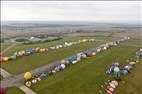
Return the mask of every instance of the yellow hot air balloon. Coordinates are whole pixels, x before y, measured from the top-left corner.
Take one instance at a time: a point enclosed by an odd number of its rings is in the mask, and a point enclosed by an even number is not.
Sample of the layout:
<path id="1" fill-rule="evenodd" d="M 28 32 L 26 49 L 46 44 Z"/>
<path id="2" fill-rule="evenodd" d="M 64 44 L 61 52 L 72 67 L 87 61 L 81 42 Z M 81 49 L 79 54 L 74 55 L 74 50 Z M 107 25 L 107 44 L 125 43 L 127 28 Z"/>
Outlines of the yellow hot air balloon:
<path id="1" fill-rule="evenodd" d="M 26 72 L 24 75 L 25 80 L 30 80 L 32 78 L 32 74 L 30 72 Z"/>

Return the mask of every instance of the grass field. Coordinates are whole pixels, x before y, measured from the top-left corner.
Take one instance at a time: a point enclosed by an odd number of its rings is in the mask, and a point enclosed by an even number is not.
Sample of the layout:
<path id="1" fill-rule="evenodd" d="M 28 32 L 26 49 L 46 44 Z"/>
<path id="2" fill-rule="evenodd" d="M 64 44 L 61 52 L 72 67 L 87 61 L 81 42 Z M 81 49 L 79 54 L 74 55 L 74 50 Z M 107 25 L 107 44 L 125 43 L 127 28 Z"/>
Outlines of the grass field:
<path id="1" fill-rule="evenodd" d="M 14 47 L 7 52 L 3 54 L 5 55 L 3 56 L 8 56 L 14 53 L 14 52 L 28 49 L 36 47 L 49 47 L 54 46 L 59 44 L 63 44 L 66 40 L 67 42 L 74 41 L 79 41 L 77 40 L 82 39 L 95 38 L 97 40 L 109 41 L 110 40 L 117 39 L 114 37 L 100 37 L 96 36 L 98 37 L 64 37 L 63 39 L 56 41 L 41 43 L 32 44 L 30 45 L 31 44 L 27 45 L 23 44 L 19 44 Z M 9 42 L 7 43 L 3 43 L 2 46 L 3 49 L 8 47 L 10 45 Z"/>
<path id="2" fill-rule="evenodd" d="M 45 79 L 44 79 L 31 87 L 31 89 L 38 93 L 39 94 L 98 94 L 99 90 L 105 90 L 100 87 L 108 80 L 113 79 L 112 77 L 104 73 L 110 67 L 112 63 L 117 61 L 123 66 L 129 62 L 126 62 L 129 58 L 134 57 L 135 53 L 139 48 L 138 46 L 141 46 L 140 40 L 131 39 L 121 44 L 95 56 L 82 61 L 82 62 L 75 65 L 71 65 L 71 66 L 63 71 L 56 74 Z M 40 66 L 43 66 L 54 61 L 63 59 L 64 58 L 89 48 L 96 47 L 103 43 L 105 43 L 114 39 L 116 38 L 102 37 L 95 37 L 95 39 L 99 40 L 103 40 L 101 41 L 83 43 L 71 46 L 72 47 L 63 48 L 45 53 L 38 53 L 28 56 L 21 57 L 13 61 L 5 63 L 2 63 L 2 67 L 11 73 L 16 74 L 22 73 L 31 70 Z M 142 80 L 141 82 L 142 77 L 141 75 L 142 69 L 142 64 L 138 65 L 137 64 L 132 73 L 129 74 L 122 78 L 122 80 L 119 85 L 114 94 L 138 94 L 142 93 Z M 40 47 L 47 47 L 62 43 L 67 39 L 63 39 L 63 40 L 56 41 L 48 43 L 25 45 L 22 44 L 15 46 L 15 48 L 10 51 L 9 51 L 4 55 L 9 55 L 15 51 L 39 46 Z M 13 87 L 6 90 L 6 94 L 25 94 L 17 88 Z M 68 41 L 82 39 L 84 39 L 84 37 L 80 37 L 76 38 L 68 38 Z"/>
<path id="3" fill-rule="evenodd" d="M 105 43 L 115 38 L 105 38 L 105 41 L 102 41 L 90 42 L 77 44 L 70 47 L 63 48 L 45 53 L 38 53 L 28 56 L 20 57 L 17 59 L 9 62 L 3 63 L 2 62 L 1 67 L 5 69 L 9 72 L 15 74 L 17 74 L 25 72 L 41 66 L 43 66 L 54 61 L 63 59 L 64 58 L 74 54 L 78 52 L 83 51 L 86 49 L 94 47 L 96 47 L 101 44 L 104 43 Z M 25 49 L 26 46 L 20 46 L 21 47 L 19 47 L 19 46 L 14 48 L 17 49 L 15 48 L 19 49 L 17 48 Z M 39 45 L 40 44 L 35 45 L 36 44 L 32 45 L 28 45 L 28 46 L 33 47 L 38 47 Z M 51 45 L 55 43 L 54 41 L 54 43 L 50 43 L 49 45 Z M 78 39 L 80 38 L 76 38 L 76 41 Z M 74 41 L 75 39 L 75 38 L 73 39 Z M 48 45 L 47 43 L 46 46 Z"/>
<path id="4" fill-rule="evenodd" d="M 130 46 L 126 46 L 122 44 L 122 45 L 115 47 L 94 57 L 83 61 L 82 62 L 81 64 L 77 64 L 68 68 L 65 70 L 55 75 L 45 79 L 41 81 L 37 84 L 33 85 L 31 88 L 39 94 L 98 94 L 97 92 L 101 89 L 101 85 L 103 85 L 108 79 L 112 79 L 111 77 L 105 74 L 106 69 L 107 69 L 111 66 L 112 62 L 118 61 L 121 65 L 122 66 L 128 63 L 125 61 L 127 60 L 135 55 L 135 52 L 139 49 L 138 47 Z M 141 94 L 136 90 L 142 87 L 140 85 L 139 88 L 135 88 L 135 92 L 138 92 L 136 93 L 124 93 L 127 94 Z M 118 92 L 120 93 L 115 93 L 118 94 L 123 94 L 123 92 Z M 121 80 L 127 80 L 125 78 Z M 126 85 L 132 85 L 130 84 L 132 83 L 128 84 Z M 121 84 L 120 87 L 121 89 Z"/>
<path id="5" fill-rule="evenodd" d="M 124 77 L 123 76 L 123 81 L 120 83 L 118 88 L 117 88 L 115 93 L 113 94 L 121 94 L 123 92 L 125 94 L 141 94 L 142 92 L 142 79 L 141 81 L 142 77 L 141 75 L 142 71 L 142 63 L 141 63 L 137 65 L 136 65 L 133 70 L 131 74 L 127 75 Z"/>
<path id="6" fill-rule="evenodd" d="M 6 89 L 4 94 L 26 94 L 18 88 L 14 87 L 10 87 L 12 88 L 8 88 Z"/>
<path id="7" fill-rule="evenodd" d="M 3 78 L 0 74 L 0 82 Z"/>

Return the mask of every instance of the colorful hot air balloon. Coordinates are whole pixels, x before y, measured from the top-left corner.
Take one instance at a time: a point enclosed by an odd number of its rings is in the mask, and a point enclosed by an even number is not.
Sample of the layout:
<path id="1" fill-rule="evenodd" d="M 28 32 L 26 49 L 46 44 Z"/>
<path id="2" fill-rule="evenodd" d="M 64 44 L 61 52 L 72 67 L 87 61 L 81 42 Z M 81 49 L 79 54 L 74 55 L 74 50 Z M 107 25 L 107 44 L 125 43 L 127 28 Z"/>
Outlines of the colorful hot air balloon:
<path id="1" fill-rule="evenodd" d="M 114 67 L 114 76 L 116 80 L 120 80 L 120 71 L 119 67 Z"/>
<path id="2" fill-rule="evenodd" d="M 30 80 L 32 78 L 32 74 L 30 72 L 26 72 L 24 75 L 25 80 Z"/>

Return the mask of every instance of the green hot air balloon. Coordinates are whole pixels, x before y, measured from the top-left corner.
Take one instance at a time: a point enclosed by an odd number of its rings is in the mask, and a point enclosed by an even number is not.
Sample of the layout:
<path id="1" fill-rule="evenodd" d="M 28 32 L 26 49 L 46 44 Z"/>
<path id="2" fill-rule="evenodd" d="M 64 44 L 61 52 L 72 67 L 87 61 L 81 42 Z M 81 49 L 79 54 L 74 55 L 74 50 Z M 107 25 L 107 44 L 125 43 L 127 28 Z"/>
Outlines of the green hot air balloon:
<path id="1" fill-rule="evenodd" d="M 121 78 L 120 72 L 120 68 L 119 67 L 115 67 L 114 70 L 114 77 L 116 80 L 120 80 Z"/>

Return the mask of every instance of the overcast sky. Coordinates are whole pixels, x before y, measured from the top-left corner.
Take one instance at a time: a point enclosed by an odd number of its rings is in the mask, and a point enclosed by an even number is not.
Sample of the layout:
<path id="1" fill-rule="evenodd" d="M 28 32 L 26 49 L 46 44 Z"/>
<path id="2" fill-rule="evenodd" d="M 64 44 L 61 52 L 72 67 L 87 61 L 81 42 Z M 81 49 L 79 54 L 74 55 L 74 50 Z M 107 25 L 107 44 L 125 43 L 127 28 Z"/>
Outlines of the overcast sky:
<path id="1" fill-rule="evenodd" d="M 141 6 L 142 2 L 138 1 L 2 1 L 1 4 L 2 5 L 1 10 L 1 20 L 5 20 L 3 21 L 10 20 L 35 20 L 60 21 L 87 21 L 106 22 L 140 22 L 142 9 L 141 10 Z"/>

